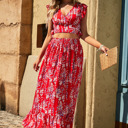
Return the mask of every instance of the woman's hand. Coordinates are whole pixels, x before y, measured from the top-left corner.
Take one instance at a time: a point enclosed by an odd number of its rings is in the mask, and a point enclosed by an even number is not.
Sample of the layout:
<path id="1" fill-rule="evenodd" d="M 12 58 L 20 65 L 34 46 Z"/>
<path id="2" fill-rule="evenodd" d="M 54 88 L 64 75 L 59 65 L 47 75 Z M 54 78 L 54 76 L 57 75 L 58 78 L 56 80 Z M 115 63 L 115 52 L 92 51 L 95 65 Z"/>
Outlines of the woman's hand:
<path id="1" fill-rule="evenodd" d="M 41 61 L 41 59 L 37 58 L 38 59 L 34 62 L 33 67 L 33 69 L 37 72 L 39 68 L 39 66 L 38 66 Z"/>
<path id="2" fill-rule="evenodd" d="M 106 55 L 107 56 L 108 56 L 107 51 L 110 49 L 105 46 L 104 45 L 101 49 L 101 51 L 105 53 Z"/>

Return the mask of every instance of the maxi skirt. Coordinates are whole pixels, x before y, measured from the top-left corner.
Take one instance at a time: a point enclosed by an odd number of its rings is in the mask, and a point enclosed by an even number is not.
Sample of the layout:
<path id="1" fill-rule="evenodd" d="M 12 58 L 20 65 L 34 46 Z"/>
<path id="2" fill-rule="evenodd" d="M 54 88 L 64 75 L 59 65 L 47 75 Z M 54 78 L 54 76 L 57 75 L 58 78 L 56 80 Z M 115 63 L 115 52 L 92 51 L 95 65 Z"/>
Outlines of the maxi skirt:
<path id="1" fill-rule="evenodd" d="M 22 125 L 26 128 L 72 128 L 73 124 L 74 114 L 79 90 L 81 83 L 82 76 L 83 56 L 83 51 L 82 46 L 79 39 L 67 38 L 60 38 L 52 37 L 52 38 L 47 47 L 40 67 L 34 98 L 31 110 L 29 112 L 24 119 L 23 118 Z"/>

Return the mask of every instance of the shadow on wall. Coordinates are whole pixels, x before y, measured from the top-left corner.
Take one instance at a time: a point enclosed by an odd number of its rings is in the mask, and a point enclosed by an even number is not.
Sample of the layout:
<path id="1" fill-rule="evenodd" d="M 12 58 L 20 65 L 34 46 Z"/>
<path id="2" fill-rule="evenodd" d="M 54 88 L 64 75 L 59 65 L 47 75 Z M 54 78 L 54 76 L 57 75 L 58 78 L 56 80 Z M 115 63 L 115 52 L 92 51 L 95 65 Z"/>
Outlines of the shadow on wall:
<path id="1" fill-rule="evenodd" d="M 0 80 L 0 110 L 5 110 L 6 108 L 6 104 L 5 91 L 4 82 Z"/>

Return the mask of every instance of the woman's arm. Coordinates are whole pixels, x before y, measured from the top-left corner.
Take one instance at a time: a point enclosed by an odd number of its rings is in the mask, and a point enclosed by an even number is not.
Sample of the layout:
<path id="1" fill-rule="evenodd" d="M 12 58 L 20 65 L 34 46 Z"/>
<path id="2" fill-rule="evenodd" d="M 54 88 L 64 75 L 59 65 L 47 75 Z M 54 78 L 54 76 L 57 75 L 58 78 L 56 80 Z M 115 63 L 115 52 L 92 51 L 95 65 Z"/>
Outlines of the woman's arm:
<path id="1" fill-rule="evenodd" d="M 41 61 L 42 58 L 48 45 L 50 41 L 52 36 L 51 33 L 52 25 L 52 21 L 49 21 L 48 26 L 48 31 L 46 37 L 42 46 L 41 51 L 38 57 L 34 63 L 33 65 L 33 69 L 36 71 L 38 71 L 39 67 L 40 66 L 38 66 Z"/>
<path id="2" fill-rule="evenodd" d="M 97 48 L 99 48 L 101 44 L 101 43 L 90 36 L 87 31 L 87 12 L 84 18 L 82 18 L 81 23 L 81 31 L 83 35 L 81 36 L 81 40 L 82 39 L 88 43 L 89 44 Z M 101 51 L 105 52 L 107 55 L 107 50 L 108 50 L 110 49 L 105 46 L 104 45 L 101 49 Z"/>
<path id="3" fill-rule="evenodd" d="M 41 51 L 38 57 L 34 63 L 33 65 L 33 69 L 36 71 L 38 71 L 39 67 L 40 66 L 38 66 L 41 61 L 41 60 L 44 55 L 46 49 L 52 37 L 51 33 L 53 22 L 52 24 L 52 20 L 48 21 L 48 31 L 45 39 L 42 46 Z M 48 6 L 47 8 L 47 13 L 48 11 Z"/>
<path id="4" fill-rule="evenodd" d="M 43 56 L 48 45 L 51 39 L 52 35 L 51 34 L 52 27 L 52 23 L 51 19 L 48 23 L 48 31 L 46 37 L 42 46 L 41 51 L 38 57 L 39 60 L 41 60 Z"/>

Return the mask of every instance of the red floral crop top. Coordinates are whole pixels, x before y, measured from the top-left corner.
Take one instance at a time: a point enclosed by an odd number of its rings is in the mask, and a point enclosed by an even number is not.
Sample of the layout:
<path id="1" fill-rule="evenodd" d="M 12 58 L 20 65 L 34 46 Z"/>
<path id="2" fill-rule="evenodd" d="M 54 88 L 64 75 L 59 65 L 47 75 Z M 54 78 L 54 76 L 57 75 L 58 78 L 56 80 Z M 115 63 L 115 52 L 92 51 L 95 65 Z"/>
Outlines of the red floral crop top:
<path id="1" fill-rule="evenodd" d="M 52 36 L 55 33 L 61 33 L 59 32 L 70 33 L 74 33 L 78 35 L 80 37 L 82 35 L 80 25 L 81 19 L 84 18 L 85 14 L 86 16 L 87 8 L 88 6 L 86 4 L 82 3 L 78 3 L 76 2 L 70 11 L 65 15 L 63 15 L 60 9 L 53 15 L 52 20 L 53 24 L 53 28 L 51 32 Z M 47 5 L 46 7 L 48 8 L 49 6 Z"/>

